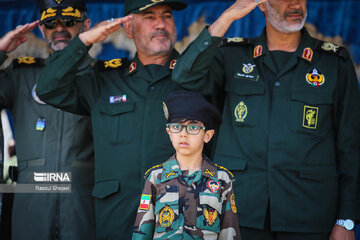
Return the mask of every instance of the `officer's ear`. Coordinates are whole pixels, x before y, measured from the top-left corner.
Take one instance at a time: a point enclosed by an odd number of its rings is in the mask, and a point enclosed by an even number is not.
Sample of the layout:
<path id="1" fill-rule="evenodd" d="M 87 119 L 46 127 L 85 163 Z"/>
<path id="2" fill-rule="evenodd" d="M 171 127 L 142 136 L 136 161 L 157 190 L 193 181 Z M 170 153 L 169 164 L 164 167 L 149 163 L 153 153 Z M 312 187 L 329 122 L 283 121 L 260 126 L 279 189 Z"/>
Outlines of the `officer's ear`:
<path id="1" fill-rule="evenodd" d="M 125 30 L 129 39 L 133 39 L 133 27 L 134 21 L 132 20 L 130 21 L 128 21 L 124 23 L 123 24 Z"/>
<path id="2" fill-rule="evenodd" d="M 204 142 L 207 143 L 210 141 L 213 136 L 215 132 L 216 131 L 212 129 L 210 130 L 206 130 L 205 133 L 204 138 Z"/>
<path id="3" fill-rule="evenodd" d="M 43 30 L 44 26 L 39 24 L 39 26 L 38 27 L 43 37 L 43 39 L 45 39 L 44 28 Z"/>
<path id="4" fill-rule="evenodd" d="M 84 31 L 86 31 L 90 29 L 91 25 L 91 19 L 87 18 L 88 19 L 84 20 L 83 24 L 84 28 Z"/>

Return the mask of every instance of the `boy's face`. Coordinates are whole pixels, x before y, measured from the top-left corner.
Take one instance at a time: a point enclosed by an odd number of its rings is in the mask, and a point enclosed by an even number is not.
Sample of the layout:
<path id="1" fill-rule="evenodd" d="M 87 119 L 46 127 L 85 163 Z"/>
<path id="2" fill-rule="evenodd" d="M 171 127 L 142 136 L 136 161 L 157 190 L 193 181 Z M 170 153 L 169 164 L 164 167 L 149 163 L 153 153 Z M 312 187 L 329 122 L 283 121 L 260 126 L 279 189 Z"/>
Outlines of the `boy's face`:
<path id="1" fill-rule="evenodd" d="M 198 121 L 185 121 L 187 122 L 175 123 L 173 124 L 178 124 L 184 126 L 181 131 L 177 133 L 172 132 L 167 126 L 166 130 L 169 135 L 171 141 L 173 146 L 176 151 L 177 157 L 184 156 L 188 157 L 196 155 L 201 154 L 203 149 L 204 143 L 209 142 L 214 134 L 215 130 L 207 130 L 201 129 L 197 135 L 189 134 L 187 131 L 186 126 L 189 125 L 204 127 L 204 124 Z"/>

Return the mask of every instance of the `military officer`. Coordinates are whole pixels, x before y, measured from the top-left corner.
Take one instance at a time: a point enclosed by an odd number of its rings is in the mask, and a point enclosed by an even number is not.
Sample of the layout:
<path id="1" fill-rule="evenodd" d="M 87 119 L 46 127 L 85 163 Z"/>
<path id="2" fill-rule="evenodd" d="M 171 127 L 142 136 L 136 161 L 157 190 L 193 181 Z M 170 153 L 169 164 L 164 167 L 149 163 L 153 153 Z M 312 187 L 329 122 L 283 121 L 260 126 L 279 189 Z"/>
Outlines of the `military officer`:
<path id="1" fill-rule="evenodd" d="M 312 38 L 303 26 L 307 15 L 306 0 L 270 0 L 266 1 L 238 0 L 208 28 L 204 30 L 179 59 L 173 74 L 174 81 L 185 88 L 199 91 L 203 94 L 215 96 L 223 112 L 224 122 L 220 130 L 214 157 L 214 161 L 229 168 L 234 173 L 237 183 L 233 186 L 237 202 L 240 228 L 243 239 L 330 239 L 354 239 L 354 220 L 360 220 L 359 192 L 360 164 L 360 97 L 354 67 L 347 50 L 342 47 Z M 227 38 L 218 46 L 231 23 L 252 11 L 257 5 L 264 14 L 266 21 L 266 26 L 262 34 L 255 39 Z"/>
<path id="2" fill-rule="evenodd" d="M 15 193 L 12 218 L 12 239 L 16 240 L 31 239 L 47 240 L 58 239 L 95 239 L 94 201 L 91 195 L 94 179 L 94 152 L 89 117 L 77 115 L 62 111 L 46 104 L 38 98 L 35 92 L 39 75 L 46 65 L 47 60 L 31 57 L 16 58 L 8 68 L 0 72 L 0 108 L 9 108 L 13 115 L 18 163 L 18 184 L 32 184 L 45 182 L 34 182 L 35 174 L 61 173 L 66 174 L 71 182 L 71 193 Z M 85 1 L 79 0 L 65 0 L 61 1 L 41 0 L 40 5 L 41 20 L 21 26 L 10 32 L 0 39 L 0 60 L 1 64 L 6 60 L 7 54 L 16 49 L 19 45 L 27 40 L 26 34 L 40 24 L 40 29 L 51 50 L 60 50 L 68 44 L 70 40 L 81 32 L 89 28 L 91 21 L 87 18 Z M 79 71 L 85 72 L 89 70 L 94 60 L 87 55 L 78 67 Z"/>
<path id="3" fill-rule="evenodd" d="M 202 96 L 198 93 L 186 91 L 177 91 L 170 94 L 163 104 L 164 113 L 168 123 L 166 129 L 176 153 L 164 163 L 153 167 L 145 174 L 146 180 L 138 211 L 134 232 L 132 239 L 210 239 L 229 240 L 240 239 L 240 235 L 236 212 L 235 197 L 232 189 L 233 175 L 226 168 L 217 165 L 210 161 L 203 153 L 204 144 L 209 142 L 222 121 L 220 112 Z"/>
<path id="4" fill-rule="evenodd" d="M 126 17 L 106 20 L 73 40 L 65 50 L 54 56 L 40 78 L 37 90 L 38 94 L 42 100 L 62 109 L 77 113 L 91 114 L 95 147 L 95 186 L 93 192 L 96 208 L 96 226 L 98 239 L 130 239 L 135 220 L 137 207 L 141 193 L 141 188 L 144 182 L 143 175 L 147 169 L 174 154 L 170 142 L 163 129 L 165 123 L 161 113 L 161 103 L 170 92 L 180 88 L 169 79 L 176 60 L 179 55 L 174 46 L 176 39 L 176 30 L 172 11 L 184 9 L 187 5 L 180 1 L 165 0 L 161 1 L 139 0 L 127 0 L 125 4 L 125 13 Z M 78 64 L 84 57 L 92 44 L 103 40 L 113 32 L 121 27 L 122 22 L 129 37 L 134 40 L 137 50 L 134 60 L 116 59 L 97 63 L 94 73 L 78 76 L 74 76 L 74 72 Z"/>

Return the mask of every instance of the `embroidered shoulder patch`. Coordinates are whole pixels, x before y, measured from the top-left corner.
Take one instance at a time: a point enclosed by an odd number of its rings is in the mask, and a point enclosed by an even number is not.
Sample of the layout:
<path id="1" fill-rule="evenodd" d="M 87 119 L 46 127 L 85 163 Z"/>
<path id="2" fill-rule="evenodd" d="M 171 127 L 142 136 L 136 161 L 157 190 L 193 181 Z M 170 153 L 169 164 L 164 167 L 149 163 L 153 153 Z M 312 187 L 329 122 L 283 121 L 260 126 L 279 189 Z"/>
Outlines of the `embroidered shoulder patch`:
<path id="1" fill-rule="evenodd" d="M 317 45 L 316 43 L 315 49 L 320 51 L 339 56 L 344 58 L 348 58 L 349 56 L 348 51 L 344 47 L 331 43 L 318 40 Z"/>
<path id="2" fill-rule="evenodd" d="M 104 71 L 114 69 L 119 69 L 124 68 L 128 66 L 128 62 L 127 58 L 117 58 L 119 59 L 114 59 L 106 61 L 102 61 L 100 60 L 96 62 L 96 69 L 99 71 Z"/>
<path id="3" fill-rule="evenodd" d="M 231 179 L 235 178 L 233 177 L 235 176 L 231 173 L 233 172 L 231 172 L 227 169 L 226 168 L 215 163 L 215 167 L 216 165 L 217 169 L 222 170 L 228 173 Z"/>
<path id="4" fill-rule="evenodd" d="M 45 64 L 45 59 L 32 57 L 26 56 L 27 57 L 22 57 L 14 59 L 13 62 L 14 67 L 27 66 L 44 66 Z"/>
<path id="5" fill-rule="evenodd" d="M 220 46 L 235 45 L 251 45 L 252 43 L 251 39 L 247 38 L 244 38 L 237 37 L 233 38 L 224 38 L 221 43 Z"/>
<path id="6" fill-rule="evenodd" d="M 153 170 L 155 170 L 163 167 L 164 163 L 161 164 L 157 165 L 156 165 L 147 170 L 144 175 L 145 179 L 147 179 L 147 178 Z"/>

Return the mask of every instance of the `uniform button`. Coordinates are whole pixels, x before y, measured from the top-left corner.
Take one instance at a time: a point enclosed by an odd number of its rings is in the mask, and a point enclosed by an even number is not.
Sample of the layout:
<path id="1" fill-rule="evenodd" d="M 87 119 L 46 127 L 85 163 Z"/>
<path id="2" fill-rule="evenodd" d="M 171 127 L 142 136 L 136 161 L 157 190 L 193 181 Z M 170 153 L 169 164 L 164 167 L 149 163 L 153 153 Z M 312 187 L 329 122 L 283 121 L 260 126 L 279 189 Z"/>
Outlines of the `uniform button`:
<path id="1" fill-rule="evenodd" d="M 275 86 L 279 87 L 280 86 L 280 82 L 276 81 L 278 82 L 275 82 Z"/>
<path id="2" fill-rule="evenodd" d="M 155 89 L 154 85 L 153 87 L 152 85 L 150 88 L 151 91 L 154 91 Z"/>
<path id="3" fill-rule="evenodd" d="M 79 50 L 78 52 L 79 54 L 83 54 L 85 52 L 83 50 Z"/>
<path id="4" fill-rule="evenodd" d="M 209 44 L 208 40 L 207 42 L 206 40 L 204 43 L 204 46 L 208 46 Z"/>

